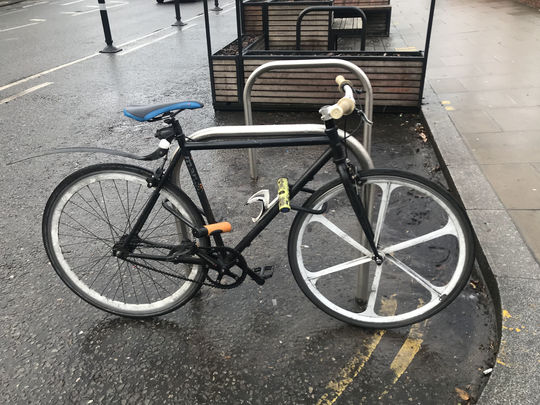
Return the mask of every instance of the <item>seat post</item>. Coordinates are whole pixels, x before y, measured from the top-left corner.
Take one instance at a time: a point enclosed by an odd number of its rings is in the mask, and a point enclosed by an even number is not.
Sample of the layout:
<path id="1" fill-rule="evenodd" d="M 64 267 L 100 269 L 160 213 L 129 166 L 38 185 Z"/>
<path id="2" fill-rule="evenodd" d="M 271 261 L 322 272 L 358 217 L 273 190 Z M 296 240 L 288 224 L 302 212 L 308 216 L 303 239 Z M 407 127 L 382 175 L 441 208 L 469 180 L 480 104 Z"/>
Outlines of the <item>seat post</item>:
<path id="1" fill-rule="evenodd" d="M 172 125 L 173 130 L 176 138 L 180 138 L 184 136 L 182 127 L 181 126 L 179 122 L 175 117 L 176 116 L 171 116 L 171 117 L 164 120 L 165 123 Z"/>

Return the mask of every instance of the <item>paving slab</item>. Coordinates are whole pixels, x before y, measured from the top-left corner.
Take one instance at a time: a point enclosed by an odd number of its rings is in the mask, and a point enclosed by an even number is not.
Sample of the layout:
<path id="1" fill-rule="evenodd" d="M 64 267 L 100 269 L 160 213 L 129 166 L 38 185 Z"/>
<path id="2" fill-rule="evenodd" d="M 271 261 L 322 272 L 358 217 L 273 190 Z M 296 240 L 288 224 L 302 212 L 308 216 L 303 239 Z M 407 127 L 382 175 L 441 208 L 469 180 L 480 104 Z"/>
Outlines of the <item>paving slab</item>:
<path id="1" fill-rule="evenodd" d="M 510 210 L 508 211 L 518 228 L 523 230 L 523 236 L 531 250 L 536 257 L 540 257 L 540 210 Z"/>
<path id="2" fill-rule="evenodd" d="M 486 133 L 463 134 L 467 144 L 480 165 L 518 163 L 524 161 L 531 162 L 540 161 L 540 143 L 536 142 L 540 137 L 540 131 L 514 131 L 510 132 Z"/>

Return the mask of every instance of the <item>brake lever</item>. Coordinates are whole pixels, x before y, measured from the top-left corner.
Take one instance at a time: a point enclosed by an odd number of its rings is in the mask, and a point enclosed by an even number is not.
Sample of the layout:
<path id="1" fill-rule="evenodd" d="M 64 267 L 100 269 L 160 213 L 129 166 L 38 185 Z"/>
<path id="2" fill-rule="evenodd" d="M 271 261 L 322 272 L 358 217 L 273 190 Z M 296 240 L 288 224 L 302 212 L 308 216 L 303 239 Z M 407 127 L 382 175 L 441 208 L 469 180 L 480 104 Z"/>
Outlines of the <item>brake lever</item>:
<path id="1" fill-rule="evenodd" d="M 355 112 L 361 116 L 361 120 L 365 122 L 367 124 L 371 126 L 373 125 L 373 121 L 368 119 L 364 111 L 360 109 L 356 108 L 355 111 Z"/>

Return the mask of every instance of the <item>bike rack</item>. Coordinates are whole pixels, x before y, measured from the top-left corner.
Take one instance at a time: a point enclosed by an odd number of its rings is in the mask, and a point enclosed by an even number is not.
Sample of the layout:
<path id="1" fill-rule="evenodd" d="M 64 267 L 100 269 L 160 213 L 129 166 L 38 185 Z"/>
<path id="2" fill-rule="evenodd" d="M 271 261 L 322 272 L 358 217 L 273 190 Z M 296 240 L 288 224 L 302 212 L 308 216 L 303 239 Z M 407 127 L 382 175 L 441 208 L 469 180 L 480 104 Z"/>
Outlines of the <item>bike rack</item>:
<path id="1" fill-rule="evenodd" d="M 263 64 L 254 70 L 246 82 L 243 95 L 245 126 L 226 126 L 212 127 L 200 130 L 189 136 L 189 140 L 196 141 L 265 138 L 285 138 L 294 135 L 303 135 L 310 136 L 325 135 L 325 126 L 321 124 L 253 125 L 253 121 L 251 101 L 251 91 L 255 81 L 260 75 L 271 70 L 280 69 L 291 69 L 309 67 L 334 67 L 341 68 L 351 71 L 362 84 L 365 94 L 365 114 L 370 123 L 373 118 L 373 91 L 367 75 L 356 65 L 348 61 L 337 59 L 313 59 L 307 60 L 274 61 Z M 373 169 L 374 165 L 370 156 L 371 140 L 371 125 L 364 121 L 363 128 L 363 140 L 362 144 L 355 137 L 349 137 L 346 132 L 340 130 L 339 135 L 343 140 L 347 136 L 347 148 L 356 159 L 362 169 Z M 369 295 L 368 285 L 369 275 L 369 264 L 364 264 L 358 271 L 358 283 L 356 296 L 358 301 L 366 302 Z M 257 179 L 257 168 L 254 149 L 248 149 L 250 169 L 250 174 L 253 179 Z M 180 174 L 183 161 L 181 158 L 172 173 L 173 182 L 181 189 Z M 178 231 L 181 235 L 187 231 L 182 223 L 177 223 Z M 372 207 L 370 194 L 363 196 L 370 202 L 367 206 Z"/>
<path id="2" fill-rule="evenodd" d="M 256 79 L 264 73 L 272 70 L 283 69 L 292 69 L 312 67 L 326 67 L 343 68 L 355 74 L 356 78 L 360 81 L 365 92 L 365 114 L 369 121 L 372 121 L 373 111 L 373 92 L 371 84 L 367 76 L 361 68 L 351 62 L 339 59 L 310 59 L 304 60 L 276 61 L 265 63 L 254 70 L 246 81 L 243 93 L 243 98 L 245 125 L 249 126 L 253 124 L 251 97 L 251 92 Z M 364 121 L 363 136 L 363 146 L 368 155 L 370 154 L 371 142 L 371 126 Z M 248 155 L 250 170 L 250 174 L 253 179 L 257 179 L 257 166 L 255 152 L 253 149 L 248 149 Z M 362 165 L 362 169 L 374 168 L 371 161 L 371 167 Z"/>

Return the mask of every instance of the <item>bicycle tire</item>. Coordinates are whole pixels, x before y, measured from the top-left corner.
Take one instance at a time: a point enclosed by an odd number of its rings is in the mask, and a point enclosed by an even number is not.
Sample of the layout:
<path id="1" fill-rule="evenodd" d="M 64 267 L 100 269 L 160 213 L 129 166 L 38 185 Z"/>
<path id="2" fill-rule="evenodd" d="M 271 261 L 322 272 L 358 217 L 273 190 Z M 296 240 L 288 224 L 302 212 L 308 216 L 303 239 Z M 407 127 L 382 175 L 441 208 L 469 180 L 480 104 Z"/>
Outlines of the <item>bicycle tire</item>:
<path id="1" fill-rule="evenodd" d="M 359 172 L 360 196 L 366 186 L 372 189 L 373 228 L 378 249 L 384 256 L 383 264 L 379 267 L 374 263 L 368 244 L 358 242 L 362 231 L 339 178 L 328 183 L 315 192 L 303 206 L 307 208 L 320 209 L 326 201 L 328 205 L 326 213 L 319 216 L 300 211 L 294 219 L 289 235 L 288 252 L 291 269 L 296 281 L 306 296 L 318 307 L 333 317 L 353 325 L 370 328 L 390 328 L 406 326 L 423 320 L 441 311 L 457 297 L 469 278 L 474 259 L 474 240 L 472 228 L 464 211 L 446 191 L 436 184 L 416 175 L 395 170 L 376 169 Z M 369 267 L 369 295 L 359 302 L 357 298 L 358 269 L 361 264 Z"/>
<path id="2" fill-rule="evenodd" d="M 145 259 L 134 259 L 136 265 L 113 256 L 112 248 L 119 238 L 128 233 L 147 199 L 154 189 L 147 186 L 147 180 L 153 173 L 141 167 L 123 164 L 99 164 L 84 168 L 70 175 L 59 184 L 49 198 L 44 213 L 42 227 L 44 245 L 52 266 L 65 284 L 82 299 L 100 309 L 117 315 L 134 318 L 146 318 L 166 314 L 185 304 L 196 294 L 206 276 L 207 267 L 199 265 L 176 264 Z M 160 205 L 159 199 L 139 234 L 148 241 L 135 247 L 135 253 L 163 255 L 190 235 L 184 230 L 183 235 L 179 236 L 178 220 Z M 161 201 L 167 201 L 196 227 L 205 224 L 194 203 L 176 186 L 166 183 L 160 194 Z M 208 238 L 200 238 L 199 245 L 203 247 L 211 245 Z M 177 279 L 175 275 L 186 276 L 194 282 Z"/>

